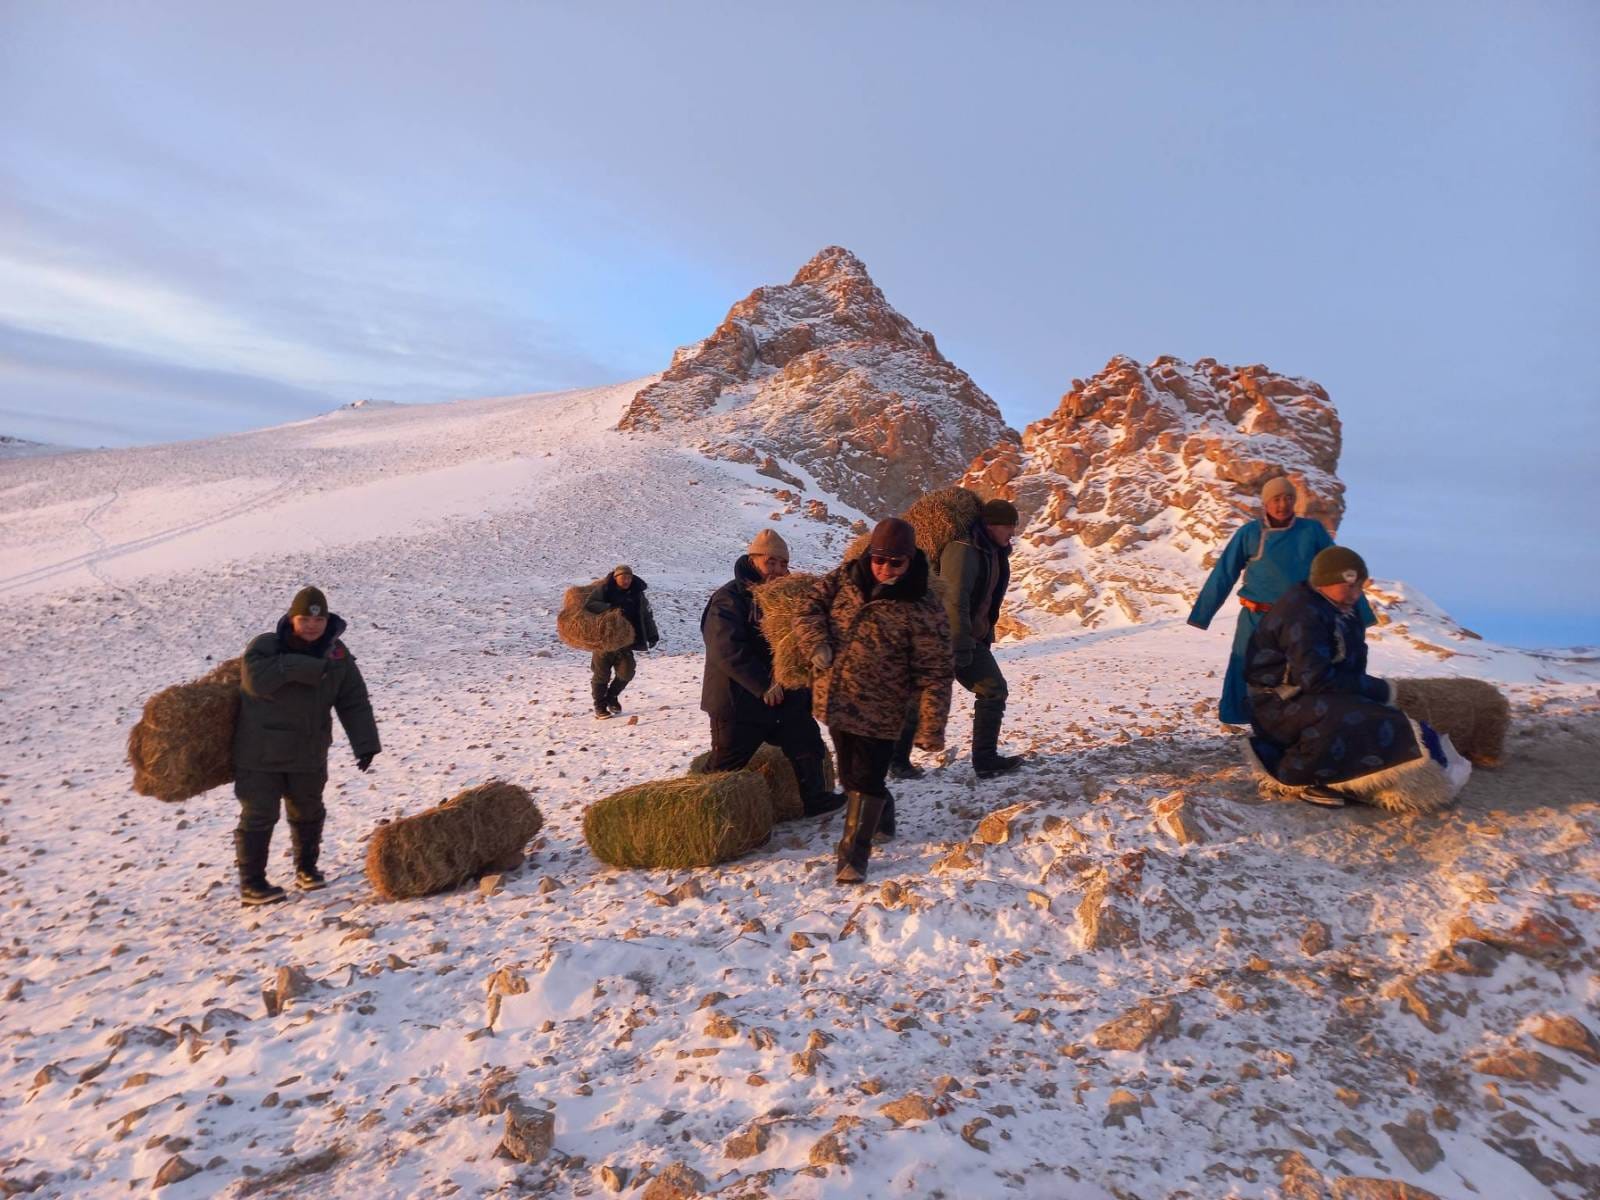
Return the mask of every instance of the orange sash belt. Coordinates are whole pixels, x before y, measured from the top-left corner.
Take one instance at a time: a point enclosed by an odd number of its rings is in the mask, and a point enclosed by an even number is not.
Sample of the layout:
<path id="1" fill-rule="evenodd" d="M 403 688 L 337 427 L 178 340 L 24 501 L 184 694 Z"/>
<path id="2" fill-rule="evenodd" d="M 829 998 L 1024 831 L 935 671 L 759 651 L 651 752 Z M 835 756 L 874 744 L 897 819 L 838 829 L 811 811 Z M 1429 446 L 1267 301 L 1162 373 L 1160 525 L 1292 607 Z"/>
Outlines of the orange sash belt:
<path id="1" fill-rule="evenodd" d="M 1242 606 L 1251 611 L 1264 614 L 1271 611 L 1272 605 L 1259 602 L 1240 596 L 1239 600 Z"/>

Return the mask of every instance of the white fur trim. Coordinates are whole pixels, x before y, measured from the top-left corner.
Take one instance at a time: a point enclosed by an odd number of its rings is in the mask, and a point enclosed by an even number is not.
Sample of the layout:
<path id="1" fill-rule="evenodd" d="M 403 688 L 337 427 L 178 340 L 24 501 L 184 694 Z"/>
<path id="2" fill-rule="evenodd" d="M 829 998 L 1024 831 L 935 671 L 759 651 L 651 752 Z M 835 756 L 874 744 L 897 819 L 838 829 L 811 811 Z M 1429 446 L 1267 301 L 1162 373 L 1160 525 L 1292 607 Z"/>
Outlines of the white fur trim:
<path id="1" fill-rule="evenodd" d="M 1393 812 L 1426 813 L 1449 807 L 1458 789 L 1453 790 L 1445 771 L 1428 754 L 1419 724 L 1412 719 L 1411 724 L 1419 754 L 1417 758 L 1351 780 L 1329 785 L 1332 789 Z"/>

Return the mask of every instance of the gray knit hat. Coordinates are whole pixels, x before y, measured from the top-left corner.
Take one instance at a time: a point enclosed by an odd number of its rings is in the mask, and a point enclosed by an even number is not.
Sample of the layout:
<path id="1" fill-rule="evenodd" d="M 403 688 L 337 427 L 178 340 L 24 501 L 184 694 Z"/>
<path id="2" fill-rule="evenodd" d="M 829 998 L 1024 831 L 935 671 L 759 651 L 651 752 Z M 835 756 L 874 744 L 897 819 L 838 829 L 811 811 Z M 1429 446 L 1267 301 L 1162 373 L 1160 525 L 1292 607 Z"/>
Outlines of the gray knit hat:
<path id="1" fill-rule="evenodd" d="M 1367 567 L 1361 556 L 1351 549 L 1341 546 L 1330 546 L 1317 554 L 1312 562 L 1308 581 L 1314 588 L 1349 582 L 1362 582 L 1369 578 Z"/>

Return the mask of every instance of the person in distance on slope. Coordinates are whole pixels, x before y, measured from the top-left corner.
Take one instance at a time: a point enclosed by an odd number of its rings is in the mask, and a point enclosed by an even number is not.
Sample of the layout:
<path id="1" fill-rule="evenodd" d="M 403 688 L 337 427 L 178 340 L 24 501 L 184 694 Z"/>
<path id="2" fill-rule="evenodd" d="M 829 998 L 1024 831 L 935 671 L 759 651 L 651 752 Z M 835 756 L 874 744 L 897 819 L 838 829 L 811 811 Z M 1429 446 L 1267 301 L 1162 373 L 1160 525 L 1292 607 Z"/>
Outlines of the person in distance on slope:
<path id="1" fill-rule="evenodd" d="M 875 833 L 888 801 L 886 774 L 907 710 L 917 701 L 916 745 L 932 753 L 942 749 L 954 674 L 949 625 L 944 609 L 930 591 L 927 557 L 916 547 L 914 527 L 900 518 L 888 518 L 875 527 L 866 552 L 821 577 L 795 623 L 796 642 L 813 666 L 813 710 L 829 726 L 848 803 L 843 836 L 837 848 L 836 883 L 863 883 Z"/>
<path id="2" fill-rule="evenodd" d="M 934 569 L 947 586 L 943 599 L 953 647 L 955 680 L 974 695 L 971 757 L 975 773 L 981 780 L 1013 771 L 1022 766 L 1024 757 L 999 754 L 998 741 L 1006 707 L 1009 687 L 992 652 L 996 624 L 1009 584 L 1012 540 L 1020 517 L 1013 503 L 998 498 L 987 501 L 968 532 L 946 544 Z M 922 772 L 909 762 L 917 727 L 917 713 L 909 713 L 897 741 L 889 773 L 894 779 L 914 778 Z"/>
<path id="3" fill-rule="evenodd" d="M 1250 720 L 1249 693 L 1245 678 L 1245 654 L 1249 639 L 1264 616 L 1289 588 L 1306 579 L 1314 556 L 1334 543 L 1321 521 L 1294 515 L 1298 497 L 1294 484 L 1285 476 L 1277 476 L 1266 483 L 1261 492 L 1263 515 L 1247 521 L 1237 529 L 1213 567 L 1190 612 L 1187 624 L 1206 630 L 1242 574 L 1238 597 L 1241 606 L 1219 705 L 1219 718 L 1225 724 L 1248 724 Z M 1370 626 L 1376 619 L 1363 595 L 1357 606 L 1364 624 Z"/>
<path id="4" fill-rule="evenodd" d="M 789 548 L 773 529 L 761 530 L 734 564 L 734 578 L 713 593 L 703 611 L 700 624 L 706 650 L 701 707 L 709 716 L 712 747 L 707 772 L 738 770 L 745 767 L 763 743 L 776 744 L 794 769 L 806 815 L 822 815 L 844 806 L 844 797 L 827 790 L 824 769 L 826 749 L 812 712 L 810 689 L 785 689 L 774 679 L 771 648 L 762 632 L 753 585 L 789 574 Z"/>
<path id="5" fill-rule="evenodd" d="M 281 799 L 287 807 L 296 865 L 296 886 L 306 891 L 327 886 L 318 861 L 325 811 L 322 795 L 327 780 L 332 712 L 337 712 L 361 771 L 366 773 L 381 747 L 367 688 L 354 657 L 340 639 L 347 622 L 330 612 L 323 591 L 309 585 L 298 592 L 274 631 L 255 637 L 245 649 L 241 669 L 241 702 L 234 740 L 235 792 L 242 808 L 234 837 L 242 903 L 253 906 L 284 900 L 284 889 L 269 883 L 264 872 Z"/>
<path id="6" fill-rule="evenodd" d="M 1308 580 L 1289 587 L 1252 634 L 1246 652 L 1245 678 L 1249 687 L 1254 736 L 1246 741 L 1247 760 L 1269 790 L 1288 791 L 1311 803 L 1341 808 L 1350 798 L 1366 798 L 1393 810 L 1426 811 L 1445 806 L 1465 782 L 1471 769 L 1435 731 L 1393 706 L 1394 688 L 1367 673 L 1365 629 L 1356 607 L 1368 574 L 1363 558 L 1346 547 L 1332 546 L 1320 551 L 1310 565 Z"/>
<path id="7" fill-rule="evenodd" d="M 622 712 L 619 696 L 636 674 L 635 652 L 653 649 L 660 639 L 646 593 L 648 585 L 634 574 L 630 565 L 617 565 L 605 579 L 585 607 L 591 613 L 603 613 L 614 608 L 621 610 L 635 631 L 635 639 L 631 646 L 613 651 L 594 651 L 591 660 L 591 687 L 596 719 L 608 719 Z"/>

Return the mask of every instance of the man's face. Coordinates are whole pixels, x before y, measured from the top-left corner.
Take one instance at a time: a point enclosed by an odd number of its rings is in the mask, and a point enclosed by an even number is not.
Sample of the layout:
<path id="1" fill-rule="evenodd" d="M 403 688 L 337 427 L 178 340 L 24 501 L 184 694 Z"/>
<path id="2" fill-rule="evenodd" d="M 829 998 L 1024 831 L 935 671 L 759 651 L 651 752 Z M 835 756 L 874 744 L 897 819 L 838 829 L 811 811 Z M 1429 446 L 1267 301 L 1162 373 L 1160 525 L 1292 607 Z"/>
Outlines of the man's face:
<path id="1" fill-rule="evenodd" d="M 885 556 L 874 553 L 869 555 L 869 563 L 874 579 L 881 584 L 891 584 L 899 580 L 909 568 L 910 558 L 905 556 Z"/>
<path id="2" fill-rule="evenodd" d="M 326 630 L 328 619 L 325 615 L 310 616 L 306 615 L 296 615 L 291 617 L 291 625 L 295 636 L 304 642 L 314 642 L 320 638 Z"/>
<path id="3" fill-rule="evenodd" d="M 614 573 L 613 577 L 616 584 L 619 589 L 624 590 L 630 589 L 634 576 L 630 573 Z"/>
<path id="4" fill-rule="evenodd" d="M 1282 524 L 1288 521 L 1294 514 L 1296 501 L 1293 495 L 1279 493 L 1264 502 L 1265 509 L 1269 517 L 1276 523 Z"/>
<path id="5" fill-rule="evenodd" d="M 789 564 L 788 559 L 772 555 L 759 554 L 751 556 L 751 561 L 764 580 L 770 580 L 786 576 L 789 572 Z"/>
<path id="6" fill-rule="evenodd" d="M 997 525 L 985 524 L 985 529 L 988 536 L 998 547 L 1010 547 L 1015 530 L 1015 525 Z"/>
<path id="7" fill-rule="evenodd" d="M 1341 608 L 1350 609 L 1356 605 L 1363 591 L 1364 581 L 1358 580 L 1340 582 L 1335 584 L 1318 586 L 1317 590 L 1330 601 Z"/>

